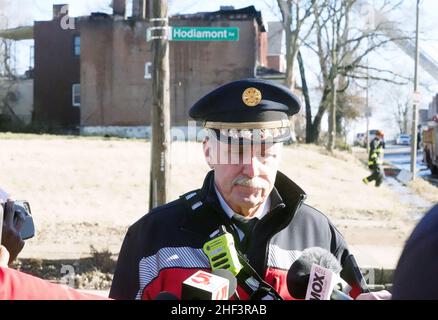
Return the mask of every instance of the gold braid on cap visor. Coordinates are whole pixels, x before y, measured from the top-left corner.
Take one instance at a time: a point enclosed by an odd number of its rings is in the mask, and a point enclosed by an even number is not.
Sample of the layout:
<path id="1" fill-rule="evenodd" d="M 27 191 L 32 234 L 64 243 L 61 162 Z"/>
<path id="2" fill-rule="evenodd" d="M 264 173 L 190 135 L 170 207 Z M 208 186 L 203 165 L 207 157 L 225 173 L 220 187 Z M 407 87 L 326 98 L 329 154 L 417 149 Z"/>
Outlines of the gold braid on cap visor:
<path id="1" fill-rule="evenodd" d="M 204 127 L 210 129 L 215 129 L 219 130 L 221 135 L 235 139 L 241 138 L 246 139 L 252 139 L 256 137 L 262 139 L 275 138 L 286 135 L 290 133 L 290 120 L 278 120 L 280 121 L 258 122 L 227 123 L 221 122 L 205 122 Z"/>
<path id="2" fill-rule="evenodd" d="M 216 129 L 249 129 L 247 130 L 256 129 L 276 129 L 290 127 L 290 120 L 276 120 L 278 121 L 255 122 L 241 122 L 237 123 L 229 122 L 218 122 L 206 121 L 204 125 L 205 128 Z"/>

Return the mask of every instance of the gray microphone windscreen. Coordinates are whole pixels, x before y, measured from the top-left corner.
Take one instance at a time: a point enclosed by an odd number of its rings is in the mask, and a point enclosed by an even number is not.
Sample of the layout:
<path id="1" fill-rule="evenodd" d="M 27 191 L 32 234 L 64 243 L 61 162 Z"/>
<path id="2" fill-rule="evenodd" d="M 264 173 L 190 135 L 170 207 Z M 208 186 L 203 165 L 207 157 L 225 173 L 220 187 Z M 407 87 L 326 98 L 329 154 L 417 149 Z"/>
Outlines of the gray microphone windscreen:
<path id="1" fill-rule="evenodd" d="M 342 269 L 342 268 L 339 262 L 332 253 L 325 249 L 318 247 L 312 247 L 304 250 L 299 258 L 301 260 L 308 263 L 309 265 L 316 264 L 329 270 L 339 275 Z"/>
<path id="2" fill-rule="evenodd" d="M 325 268 L 337 274 L 339 274 L 342 269 L 341 265 L 333 255 L 328 251 L 319 247 L 312 247 L 304 250 L 301 255 L 291 266 L 287 274 L 287 284 L 288 290 L 292 297 L 299 299 L 304 299 L 306 294 L 307 288 L 309 281 L 309 275 L 313 264 L 316 264 Z"/>

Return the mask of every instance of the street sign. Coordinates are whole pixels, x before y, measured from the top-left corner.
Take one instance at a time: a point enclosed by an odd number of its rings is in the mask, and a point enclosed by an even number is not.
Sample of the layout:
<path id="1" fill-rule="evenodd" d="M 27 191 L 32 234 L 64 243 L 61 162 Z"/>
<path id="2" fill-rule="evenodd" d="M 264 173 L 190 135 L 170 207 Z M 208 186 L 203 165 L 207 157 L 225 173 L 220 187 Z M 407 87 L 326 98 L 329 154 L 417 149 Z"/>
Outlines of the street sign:
<path id="1" fill-rule="evenodd" d="M 413 103 L 417 105 L 421 103 L 421 93 L 417 91 L 418 92 L 414 92 L 413 95 Z"/>
<path id="2" fill-rule="evenodd" d="M 170 27 L 169 38 L 170 41 L 239 41 L 239 28 L 235 27 Z"/>

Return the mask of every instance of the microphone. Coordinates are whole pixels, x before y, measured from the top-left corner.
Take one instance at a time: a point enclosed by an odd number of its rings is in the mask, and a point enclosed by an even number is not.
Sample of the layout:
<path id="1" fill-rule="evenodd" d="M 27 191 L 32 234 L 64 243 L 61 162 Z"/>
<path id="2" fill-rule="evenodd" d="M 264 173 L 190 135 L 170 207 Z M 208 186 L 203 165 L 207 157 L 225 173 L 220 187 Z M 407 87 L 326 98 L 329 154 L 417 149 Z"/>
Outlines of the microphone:
<path id="1" fill-rule="evenodd" d="M 173 294 L 166 291 L 163 291 L 158 294 L 154 300 L 165 300 L 174 301 L 179 299 L 174 295 Z"/>
<path id="2" fill-rule="evenodd" d="M 343 268 L 341 273 L 342 278 L 346 280 L 352 287 L 350 294 L 352 297 L 356 298 L 359 294 L 364 293 L 370 293 L 370 290 L 362 273 L 353 255 L 350 255 L 346 257 Z"/>
<path id="3" fill-rule="evenodd" d="M 316 247 L 305 249 L 300 257 L 295 261 L 290 268 L 287 275 L 287 284 L 288 290 L 291 296 L 297 299 L 316 300 L 352 300 L 352 298 L 345 293 L 334 287 L 341 281 L 339 275 L 342 268 L 336 258 L 329 251 Z M 347 289 L 349 286 L 343 286 Z"/>
<path id="4" fill-rule="evenodd" d="M 185 280 L 182 285 L 181 300 L 228 300 L 229 295 L 230 281 L 227 279 L 220 276 L 214 275 L 205 271 L 200 270 Z"/>
<path id="5" fill-rule="evenodd" d="M 213 271 L 214 276 L 215 275 L 229 280 L 229 283 L 228 298 L 226 299 L 230 299 L 233 295 L 235 295 L 237 300 L 241 300 L 240 299 L 236 290 L 237 288 L 237 280 L 235 276 L 228 270 L 224 269 L 218 269 Z"/>
<path id="6" fill-rule="evenodd" d="M 250 295 L 250 300 L 283 300 L 281 296 L 276 292 L 274 288 L 264 281 L 246 260 L 240 255 L 235 246 L 233 237 L 226 229 L 222 224 L 219 229 L 213 232 L 210 236 L 210 240 L 205 243 L 202 249 L 209 259 L 212 270 L 223 269 L 230 271 L 237 279 L 238 284 Z"/>

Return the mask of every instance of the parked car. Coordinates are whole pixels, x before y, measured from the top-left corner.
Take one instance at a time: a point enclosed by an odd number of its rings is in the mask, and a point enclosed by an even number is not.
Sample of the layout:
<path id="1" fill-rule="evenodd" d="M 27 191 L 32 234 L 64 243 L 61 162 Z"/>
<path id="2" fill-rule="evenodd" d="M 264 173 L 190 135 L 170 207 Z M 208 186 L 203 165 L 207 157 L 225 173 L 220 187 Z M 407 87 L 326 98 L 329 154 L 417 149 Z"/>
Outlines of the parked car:
<path id="1" fill-rule="evenodd" d="M 365 146 L 365 141 L 366 137 L 365 133 L 357 133 L 355 137 L 354 142 L 353 142 L 355 146 L 363 146 L 361 147 Z"/>
<path id="2" fill-rule="evenodd" d="M 371 129 L 373 130 L 369 130 L 369 139 L 370 139 L 369 141 L 372 141 L 376 136 L 378 130 L 376 129 Z M 383 148 L 387 147 L 386 146 L 385 138 L 383 136 L 382 140 Z M 365 139 L 365 140 L 368 145 L 368 140 L 366 138 Z M 383 132 L 382 130 L 379 131 L 382 131 Z"/>
<path id="3" fill-rule="evenodd" d="M 396 144 L 399 145 L 410 145 L 411 141 L 411 139 L 410 135 L 404 134 L 400 134 L 396 139 Z"/>
<path id="4" fill-rule="evenodd" d="M 372 129 L 374 130 L 369 130 L 369 138 L 370 140 L 368 141 L 372 141 L 376 136 L 378 130 L 376 129 Z"/>
<path id="5" fill-rule="evenodd" d="M 364 147 L 366 147 L 368 143 L 368 138 L 366 134 L 367 133 L 357 133 L 354 140 L 354 145 L 358 145 Z M 369 130 L 369 141 L 371 141 L 376 137 L 377 129 L 371 129 L 373 130 Z M 383 137 L 383 148 L 385 148 L 385 140 Z"/>

